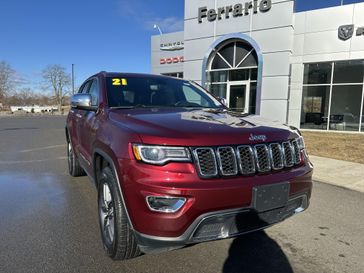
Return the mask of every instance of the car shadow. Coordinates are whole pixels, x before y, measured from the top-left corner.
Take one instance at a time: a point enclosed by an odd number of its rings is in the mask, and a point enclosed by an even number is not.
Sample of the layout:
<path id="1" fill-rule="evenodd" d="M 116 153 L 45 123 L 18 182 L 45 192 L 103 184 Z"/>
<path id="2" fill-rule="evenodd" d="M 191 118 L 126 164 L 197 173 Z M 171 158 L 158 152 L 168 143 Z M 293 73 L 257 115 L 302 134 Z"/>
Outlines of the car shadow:
<path id="1" fill-rule="evenodd" d="M 244 273 L 242 272 L 253 273 L 258 272 L 293 273 L 293 270 L 288 259 L 277 242 L 270 238 L 264 231 L 261 231 L 241 236 L 233 240 L 229 250 L 229 255 L 224 264 L 223 269 L 223 273 Z"/>

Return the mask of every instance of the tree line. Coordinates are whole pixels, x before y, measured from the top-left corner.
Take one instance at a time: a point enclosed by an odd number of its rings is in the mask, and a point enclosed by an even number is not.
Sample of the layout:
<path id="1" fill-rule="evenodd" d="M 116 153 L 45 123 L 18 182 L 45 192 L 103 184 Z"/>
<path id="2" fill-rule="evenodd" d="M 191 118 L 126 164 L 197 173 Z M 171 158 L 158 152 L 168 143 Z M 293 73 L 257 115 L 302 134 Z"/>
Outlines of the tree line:
<path id="1" fill-rule="evenodd" d="M 0 105 L 4 108 L 14 105 L 22 106 L 23 105 L 57 105 L 59 109 L 67 102 L 70 95 L 72 94 L 71 89 L 71 75 L 67 73 L 65 68 L 57 64 L 48 65 L 47 67 L 43 69 L 41 74 L 43 81 L 41 84 L 44 90 L 51 91 L 51 95 L 43 93 L 35 92 L 30 88 L 21 88 L 21 82 L 19 85 L 19 80 L 16 71 L 12 68 L 10 64 L 4 61 L 0 61 Z"/>

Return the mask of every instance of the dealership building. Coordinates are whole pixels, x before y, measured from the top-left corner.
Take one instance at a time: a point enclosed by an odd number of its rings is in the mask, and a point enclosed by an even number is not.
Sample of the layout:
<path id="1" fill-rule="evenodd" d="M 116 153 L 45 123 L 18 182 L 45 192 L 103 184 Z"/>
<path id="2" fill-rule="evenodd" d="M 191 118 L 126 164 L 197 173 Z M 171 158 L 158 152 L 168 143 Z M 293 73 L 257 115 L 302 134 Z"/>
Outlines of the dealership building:
<path id="1" fill-rule="evenodd" d="M 299 12 L 295 11 L 295 1 L 269 0 L 185 0 L 184 31 L 151 36 L 151 73 L 181 77 L 195 81 L 205 87 L 213 94 L 226 100 L 228 106 L 237 111 L 255 114 L 305 129 L 364 132 L 364 94 L 363 90 L 364 72 L 364 3 L 348 4 L 335 6 Z"/>

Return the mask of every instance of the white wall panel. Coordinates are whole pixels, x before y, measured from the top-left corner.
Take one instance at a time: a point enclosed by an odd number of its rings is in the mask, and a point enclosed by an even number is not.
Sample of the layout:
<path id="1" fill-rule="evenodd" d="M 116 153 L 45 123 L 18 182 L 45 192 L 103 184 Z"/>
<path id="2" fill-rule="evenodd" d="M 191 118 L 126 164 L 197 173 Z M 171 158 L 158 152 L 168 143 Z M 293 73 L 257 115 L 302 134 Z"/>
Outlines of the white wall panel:
<path id="1" fill-rule="evenodd" d="M 331 61 L 340 60 L 344 60 L 349 59 L 350 53 L 348 52 L 340 52 L 338 53 L 333 53 L 319 54 L 307 55 L 303 56 L 303 63 L 320 62 Z"/>
<path id="2" fill-rule="evenodd" d="M 295 55 L 303 55 L 305 39 L 305 35 L 304 34 L 300 34 L 298 35 L 294 35 L 293 38 L 293 47 L 292 54 Z"/>
<path id="3" fill-rule="evenodd" d="M 262 82 L 262 99 L 266 100 L 269 99 L 280 99 L 284 100 L 284 99 L 288 100 L 288 87 L 289 77 L 287 76 L 280 76 L 278 77 L 263 77 Z"/>
<path id="4" fill-rule="evenodd" d="M 352 24 L 353 12 L 353 5 L 345 5 L 343 6 L 333 7 L 325 9 L 321 9 L 310 11 L 306 13 L 306 32 L 318 32 L 332 30 L 337 30 L 340 25 Z"/>
<path id="5" fill-rule="evenodd" d="M 212 38 L 204 38 L 206 39 L 193 40 L 185 41 L 185 59 L 186 61 L 191 60 L 203 59 L 208 49 L 214 41 L 216 39 Z"/>
<path id="6" fill-rule="evenodd" d="M 300 128 L 300 118 L 301 114 L 300 110 L 292 109 L 290 111 L 289 109 L 288 120 L 288 124 L 294 126 L 298 128 Z"/>
<path id="7" fill-rule="evenodd" d="M 305 33 L 306 19 L 306 12 L 302 12 L 300 13 L 295 13 L 294 16 L 294 24 L 295 34 L 301 34 Z"/>
<path id="8" fill-rule="evenodd" d="M 275 53 L 263 54 L 263 77 L 266 76 L 278 76 L 289 75 L 290 53 L 291 52 L 279 52 Z"/>
<path id="9" fill-rule="evenodd" d="M 304 68 L 303 64 L 291 64 L 291 86 L 294 83 L 302 83 L 303 76 L 303 72 Z"/>
<path id="10" fill-rule="evenodd" d="M 286 121 L 287 105 L 287 100 L 262 100 L 261 103 L 261 116 L 271 120 L 276 121 L 283 123 L 287 122 Z"/>
<path id="11" fill-rule="evenodd" d="M 269 52 L 282 51 L 288 51 L 292 50 L 293 38 L 293 31 L 292 27 L 286 27 L 280 28 L 265 30 L 257 31 L 252 32 L 251 36 L 258 44 L 260 48 L 263 53 Z"/>
<path id="12" fill-rule="evenodd" d="M 192 19 L 190 20 L 186 20 L 184 24 L 185 33 L 184 36 L 185 41 L 187 40 L 194 39 L 198 39 L 208 37 L 213 37 L 214 35 L 214 26 L 215 22 L 211 22 L 205 21 L 203 23 L 199 24 L 197 20 L 198 19 Z"/>
<path id="13" fill-rule="evenodd" d="M 364 59 L 364 52 L 364 48 L 362 48 L 363 50 L 361 51 L 359 51 L 351 52 L 348 57 L 350 59 Z"/>
<path id="14" fill-rule="evenodd" d="M 264 13 L 258 13 L 252 16 L 252 30 L 268 29 L 293 25 L 293 8 L 294 4 L 293 0 L 288 2 L 283 2 L 274 4 L 270 10 Z"/>
<path id="15" fill-rule="evenodd" d="M 315 54 L 321 54 L 337 52 L 342 52 L 349 51 L 350 47 L 350 40 L 344 41 L 338 39 L 337 29 L 333 31 L 330 31 L 313 33 L 309 33 L 305 34 L 304 47 L 304 55 Z"/>
<path id="16" fill-rule="evenodd" d="M 233 17 L 231 15 L 229 19 L 224 19 L 217 21 L 216 22 L 216 35 L 221 35 L 233 33 L 238 32 L 246 32 L 250 31 L 251 25 L 251 15 L 247 16 Z"/>
<path id="17" fill-rule="evenodd" d="M 196 80 L 200 81 L 202 77 L 202 60 L 198 60 L 196 61 L 188 61 L 184 63 L 184 78 L 191 80 Z"/>
<path id="18" fill-rule="evenodd" d="M 354 5 L 354 9 L 353 24 L 355 24 L 357 26 L 364 26 L 364 3 L 359 3 Z"/>
<path id="19" fill-rule="evenodd" d="M 354 32 L 354 35 L 351 40 L 351 45 L 350 50 L 353 51 L 359 51 L 364 50 L 364 36 L 356 36 Z M 363 12 L 363 16 L 364 18 L 364 14 Z M 363 26 L 364 28 L 364 23 Z M 356 32 L 356 29 L 355 30 Z"/>
<path id="20" fill-rule="evenodd" d="M 289 109 L 294 109 L 299 110 L 301 109 L 302 97 L 302 88 L 297 89 L 295 88 L 291 88 L 290 92 Z"/>

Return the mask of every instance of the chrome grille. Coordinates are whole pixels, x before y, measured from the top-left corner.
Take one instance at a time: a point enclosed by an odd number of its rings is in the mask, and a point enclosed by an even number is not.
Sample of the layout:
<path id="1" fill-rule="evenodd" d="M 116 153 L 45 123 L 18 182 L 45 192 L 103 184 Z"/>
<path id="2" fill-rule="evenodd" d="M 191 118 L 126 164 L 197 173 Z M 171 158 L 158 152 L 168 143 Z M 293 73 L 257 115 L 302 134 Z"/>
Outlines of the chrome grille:
<path id="1" fill-rule="evenodd" d="M 211 148 L 198 148 L 193 151 L 195 157 L 197 161 L 197 167 L 199 172 L 201 176 L 208 177 L 212 177 L 217 175 L 218 174 L 217 169 L 216 159 L 214 150 Z"/>
<path id="2" fill-rule="evenodd" d="M 283 158 L 283 153 L 281 145 L 277 143 L 273 143 L 269 145 L 270 149 L 272 164 L 272 169 L 275 170 L 279 170 L 283 168 L 284 167 Z"/>
<path id="3" fill-rule="evenodd" d="M 290 142 L 283 142 L 282 145 L 283 150 L 284 154 L 284 163 L 285 167 L 292 167 L 294 164 L 294 157 L 292 147 Z"/>
<path id="4" fill-rule="evenodd" d="M 236 157 L 234 149 L 231 147 L 221 147 L 217 148 L 217 157 L 221 174 L 226 176 L 235 175 L 238 173 Z"/>
<path id="5" fill-rule="evenodd" d="M 270 160 L 268 147 L 264 144 L 259 144 L 254 146 L 254 150 L 256 159 L 257 170 L 260 172 L 267 172 L 271 170 L 271 164 Z"/>
<path id="6" fill-rule="evenodd" d="M 301 153 L 297 140 L 280 143 L 261 144 L 251 145 L 232 146 L 212 147 L 204 147 L 192 148 L 192 149 L 197 170 L 200 176 L 206 178 L 215 177 L 219 175 L 224 176 L 232 176 L 240 174 L 245 175 L 253 175 L 257 172 L 262 173 L 266 173 L 272 170 L 282 170 L 284 167 L 289 168 L 301 163 Z"/>
<path id="7" fill-rule="evenodd" d="M 238 146 L 237 149 L 237 153 L 238 161 L 240 172 L 244 175 L 248 175 L 256 173 L 254 155 L 251 146 L 245 145 L 243 146 Z"/>
<path id="8" fill-rule="evenodd" d="M 294 162 L 295 164 L 299 164 L 301 160 L 300 150 L 298 144 L 298 143 L 295 139 L 293 142 L 292 140 L 292 145 L 294 158 Z"/>

